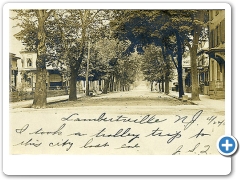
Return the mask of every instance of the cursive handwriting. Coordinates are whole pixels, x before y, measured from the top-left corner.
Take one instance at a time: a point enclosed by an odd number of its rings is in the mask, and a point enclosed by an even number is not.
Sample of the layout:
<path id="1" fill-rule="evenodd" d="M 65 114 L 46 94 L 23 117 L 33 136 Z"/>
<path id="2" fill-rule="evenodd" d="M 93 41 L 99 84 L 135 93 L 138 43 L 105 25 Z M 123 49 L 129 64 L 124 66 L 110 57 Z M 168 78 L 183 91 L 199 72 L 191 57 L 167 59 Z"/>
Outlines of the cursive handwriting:
<path id="1" fill-rule="evenodd" d="M 24 125 L 21 129 L 17 129 L 15 130 L 17 134 L 18 133 L 21 134 L 28 129 L 29 125 L 30 124 L 28 124 Z"/>
<path id="2" fill-rule="evenodd" d="M 180 145 L 172 155 L 180 154 L 181 150 L 183 147 L 183 145 Z"/>
<path id="3" fill-rule="evenodd" d="M 194 137 L 198 138 L 200 136 L 210 136 L 212 135 L 203 133 L 203 130 L 205 129 L 201 129 L 200 132 L 193 136 L 188 139 L 190 139 Z"/>
<path id="4" fill-rule="evenodd" d="M 119 114 L 111 117 L 105 113 L 101 113 L 94 118 L 84 118 L 76 112 L 66 116 L 61 116 L 57 120 L 62 119 L 60 123 L 52 123 L 48 126 L 46 125 L 42 126 L 39 124 L 32 124 L 28 121 L 15 128 L 16 123 L 11 133 L 14 141 L 11 145 L 15 152 L 20 152 L 27 153 L 34 149 L 38 148 L 37 152 L 44 153 L 53 152 L 78 153 L 81 149 L 85 153 L 93 153 L 102 150 L 103 155 L 109 151 L 114 150 L 111 154 L 119 154 L 123 152 L 132 154 L 137 151 L 141 154 L 150 153 L 155 154 L 159 154 L 163 153 L 175 155 L 186 154 L 197 155 L 214 154 L 218 153 L 217 148 L 214 143 L 219 135 L 223 134 L 225 122 L 224 117 L 210 116 L 203 116 L 203 110 L 197 110 L 189 116 L 185 114 L 173 116 L 167 116 L 172 120 L 168 120 L 163 116 L 158 117 L 154 115 L 133 115 L 131 116 Z M 111 122 L 115 122 L 114 127 Z M 155 123 L 162 123 L 160 124 L 153 124 Z"/>
<path id="5" fill-rule="evenodd" d="M 127 149 L 140 148 L 139 144 L 138 143 L 134 145 L 130 145 L 124 144 L 119 148 L 115 148 L 118 149 L 127 148 Z"/>
<path id="6" fill-rule="evenodd" d="M 75 117 L 73 119 L 73 115 L 74 116 L 80 115 L 78 113 L 74 113 L 70 115 L 71 116 L 61 118 L 62 121 L 87 121 L 92 122 L 90 121 L 99 122 L 130 122 L 140 124 L 147 124 L 160 123 L 165 121 L 168 119 L 165 119 L 161 120 L 156 118 L 155 115 L 146 115 L 142 118 L 133 119 L 128 117 L 126 117 L 122 115 L 120 115 L 115 118 L 110 118 L 106 117 L 106 113 L 102 113 L 98 118 L 88 119 L 82 119 Z"/>
<path id="7" fill-rule="evenodd" d="M 92 137 L 84 146 L 80 147 L 81 148 L 94 148 L 107 147 L 109 146 L 108 142 L 104 143 L 105 144 L 100 144 L 92 145 L 93 139 Z"/>
<path id="8" fill-rule="evenodd" d="M 31 146 L 38 147 L 43 144 L 37 140 L 36 139 L 36 143 L 35 141 L 34 143 L 32 138 L 30 139 L 29 140 L 25 142 L 26 141 L 22 141 L 22 142 L 12 146 L 16 146 L 21 145 L 26 146 Z"/>
<path id="9" fill-rule="evenodd" d="M 134 134 L 130 133 L 131 128 L 127 128 L 126 130 L 120 129 L 114 134 L 105 134 L 105 132 L 106 128 L 104 128 L 98 133 L 93 135 L 93 136 L 98 137 L 116 137 L 114 138 L 119 137 L 134 137 L 132 138 L 127 142 L 129 143 L 138 138 L 139 138 L 140 134 Z"/>
<path id="10" fill-rule="evenodd" d="M 194 145 L 196 146 L 192 149 L 188 150 L 188 152 L 193 152 L 199 147 L 200 143 L 196 144 L 198 145 Z"/>
<path id="11" fill-rule="evenodd" d="M 206 145 L 204 146 L 206 149 L 199 152 L 201 153 L 207 154 L 207 152 L 210 148 L 210 145 Z"/>
<path id="12" fill-rule="evenodd" d="M 66 149 L 66 151 L 69 151 L 73 145 L 72 141 L 71 143 L 69 139 L 65 140 L 66 141 L 62 140 L 63 141 L 65 142 L 61 142 L 53 143 L 54 142 L 49 143 L 49 147 L 62 146 L 60 147 L 68 146 Z"/>
<path id="13" fill-rule="evenodd" d="M 181 120 L 183 124 L 184 123 L 187 125 L 184 125 L 184 130 L 188 129 L 200 116 L 203 112 L 203 110 L 199 110 L 196 114 L 194 114 L 192 119 L 190 120 L 192 121 L 186 122 L 184 121 L 187 120 L 188 116 L 181 117 L 181 116 L 177 115 L 175 115 L 179 118 L 173 122 L 175 123 Z"/>
<path id="14" fill-rule="evenodd" d="M 218 121 L 218 127 L 222 125 L 225 125 L 225 120 L 221 120 L 223 121 Z"/>
<path id="15" fill-rule="evenodd" d="M 193 147 L 193 149 L 188 150 L 187 153 L 191 153 L 192 155 L 192 153 L 200 155 L 201 154 L 208 154 L 208 150 L 210 149 L 210 145 L 205 145 L 204 147 L 200 147 L 200 145 L 202 144 L 198 143 Z M 179 154 L 179 156 L 182 151 L 184 147 L 185 146 L 181 145 L 180 146 L 179 145 L 172 155 L 174 155 Z M 204 150 L 201 149 L 204 148 Z"/>
<path id="16" fill-rule="evenodd" d="M 63 124 L 55 131 L 50 131 L 46 132 L 42 130 L 44 129 L 41 128 L 38 130 L 34 132 L 28 134 L 33 134 L 48 135 L 62 135 L 62 134 L 61 130 L 67 125 L 65 123 Z"/>
<path id="17" fill-rule="evenodd" d="M 153 132 L 148 135 L 145 137 L 154 136 L 159 136 L 160 137 L 169 136 L 172 138 L 168 139 L 167 143 L 169 144 L 170 143 L 176 138 L 180 138 L 181 136 L 181 131 L 176 131 L 176 133 L 170 134 L 172 133 L 163 134 L 162 130 L 163 131 L 162 129 L 161 131 L 158 127 L 157 129 L 152 131 Z"/>
<path id="18" fill-rule="evenodd" d="M 75 133 L 70 134 L 67 136 L 73 136 L 71 135 L 80 136 L 84 136 L 88 134 L 83 134 L 79 132 L 77 132 Z"/>
<path id="19" fill-rule="evenodd" d="M 212 117 L 208 117 L 207 120 L 209 121 L 208 124 L 210 124 L 218 117 L 216 116 L 210 116 Z"/>

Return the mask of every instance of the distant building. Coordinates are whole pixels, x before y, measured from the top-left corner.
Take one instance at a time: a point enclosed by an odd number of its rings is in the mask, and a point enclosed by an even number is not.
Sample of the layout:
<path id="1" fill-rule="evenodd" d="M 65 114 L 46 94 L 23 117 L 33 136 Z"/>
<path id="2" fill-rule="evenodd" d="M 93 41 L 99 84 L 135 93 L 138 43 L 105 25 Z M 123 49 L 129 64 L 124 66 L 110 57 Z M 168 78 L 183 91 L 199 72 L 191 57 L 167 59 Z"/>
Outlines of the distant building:
<path id="1" fill-rule="evenodd" d="M 209 61 L 209 71 L 210 75 L 209 80 L 209 90 L 210 98 L 216 99 L 220 99 L 225 98 L 225 11 L 223 10 L 209 10 L 209 52 L 208 52 L 210 60 Z"/>
<path id="2" fill-rule="evenodd" d="M 19 57 L 16 57 L 16 54 L 10 53 L 9 54 L 9 83 L 10 87 L 9 90 L 12 91 L 16 91 L 17 81 L 17 75 L 18 73 L 17 60 L 22 58 Z"/>

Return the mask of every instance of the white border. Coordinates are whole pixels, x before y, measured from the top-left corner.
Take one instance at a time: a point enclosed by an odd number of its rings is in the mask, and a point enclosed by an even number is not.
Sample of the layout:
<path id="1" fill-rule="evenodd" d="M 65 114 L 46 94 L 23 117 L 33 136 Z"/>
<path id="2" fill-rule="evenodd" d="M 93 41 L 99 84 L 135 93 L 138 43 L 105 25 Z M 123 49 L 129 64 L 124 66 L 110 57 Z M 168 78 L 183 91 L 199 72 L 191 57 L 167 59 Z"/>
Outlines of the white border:
<path id="1" fill-rule="evenodd" d="M 10 175 L 204 175 L 228 175 L 231 171 L 231 158 L 224 157 L 220 155 L 202 156 L 143 156 L 93 156 L 89 155 L 85 156 L 75 155 L 18 155 L 9 155 L 9 110 L 8 81 L 3 81 L 3 98 L 4 102 L 3 113 L 3 136 L 3 173 Z M 9 48 L 9 21 L 8 19 L 9 9 L 44 8 L 42 9 L 51 8 L 55 9 L 60 8 L 65 9 L 69 8 L 94 9 L 148 9 L 221 9 L 225 9 L 226 27 L 226 57 L 227 61 L 226 66 L 226 87 L 231 87 L 231 8 L 229 4 L 225 3 L 140 3 L 57 3 L 59 4 L 53 3 L 10 3 L 3 6 L 3 45 L 4 43 L 3 52 L 3 75 L 9 74 L 8 70 Z M 226 122 L 226 134 L 231 134 L 231 92 L 230 88 L 226 88 L 226 106 L 225 110 Z"/>

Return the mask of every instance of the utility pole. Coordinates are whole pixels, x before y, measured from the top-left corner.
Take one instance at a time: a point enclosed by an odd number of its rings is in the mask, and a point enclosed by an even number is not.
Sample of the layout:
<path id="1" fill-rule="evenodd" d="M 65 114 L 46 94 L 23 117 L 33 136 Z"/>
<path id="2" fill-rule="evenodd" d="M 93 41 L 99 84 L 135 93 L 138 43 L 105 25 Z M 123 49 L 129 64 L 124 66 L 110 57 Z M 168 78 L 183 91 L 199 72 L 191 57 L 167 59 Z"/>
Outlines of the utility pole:
<path id="1" fill-rule="evenodd" d="M 89 96 L 89 67 L 90 53 L 90 41 L 88 41 L 88 54 L 87 61 L 86 76 L 86 96 Z"/>

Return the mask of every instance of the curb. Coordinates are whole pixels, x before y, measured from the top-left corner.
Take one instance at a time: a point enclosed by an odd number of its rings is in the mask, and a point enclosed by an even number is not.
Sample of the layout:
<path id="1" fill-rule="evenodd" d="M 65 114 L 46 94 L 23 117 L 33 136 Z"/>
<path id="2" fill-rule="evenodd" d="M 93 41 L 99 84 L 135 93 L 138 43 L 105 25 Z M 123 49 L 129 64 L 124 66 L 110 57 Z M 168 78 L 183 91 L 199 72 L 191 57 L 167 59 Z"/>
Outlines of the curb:
<path id="1" fill-rule="evenodd" d="M 168 96 L 169 96 L 176 99 L 180 101 L 182 101 L 182 99 L 181 98 L 177 98 L 179 97 L 174 95 L 168 94 Z M 198 105 L 198 103 L 196 103 L 190 100 L 187 100 L 187 102 L 191 103 L 193 105 Z"/>

